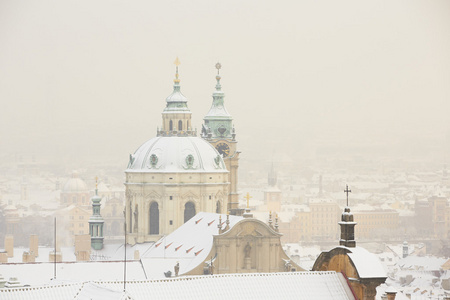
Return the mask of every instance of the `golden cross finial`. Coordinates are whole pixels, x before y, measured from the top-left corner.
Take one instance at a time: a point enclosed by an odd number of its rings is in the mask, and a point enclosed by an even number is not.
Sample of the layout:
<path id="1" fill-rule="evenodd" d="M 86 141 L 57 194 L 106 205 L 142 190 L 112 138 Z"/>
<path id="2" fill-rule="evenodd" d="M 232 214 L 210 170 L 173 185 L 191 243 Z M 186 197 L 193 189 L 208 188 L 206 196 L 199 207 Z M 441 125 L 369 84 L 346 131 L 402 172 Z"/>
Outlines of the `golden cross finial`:
<path id="1" fill-rule="evenodd" d="M 98 176 L 96 176 L 95 180 L 96 178 L 96 190 L 98 187 Z"/>
<path id="2" fill-rule="evenodd" d="M 175 83 L 179 83 L 180 82 L 179 77 L 178 70 L 178 66 L 181 64 L 178 57 L 176 57 L 176 61 L 175 59 L 174 63 L 176 66 L 176 79 L 174 81 Z"/>
<path id="3" fill-rule="evenodd" d="M 249 208 L 249 202 L 250 198 L 251 198 L 253 197 L 249 195 L 249 193 L 247 193 L 247 195 L 243 198 L 247 200 L 247 208 Z"/>

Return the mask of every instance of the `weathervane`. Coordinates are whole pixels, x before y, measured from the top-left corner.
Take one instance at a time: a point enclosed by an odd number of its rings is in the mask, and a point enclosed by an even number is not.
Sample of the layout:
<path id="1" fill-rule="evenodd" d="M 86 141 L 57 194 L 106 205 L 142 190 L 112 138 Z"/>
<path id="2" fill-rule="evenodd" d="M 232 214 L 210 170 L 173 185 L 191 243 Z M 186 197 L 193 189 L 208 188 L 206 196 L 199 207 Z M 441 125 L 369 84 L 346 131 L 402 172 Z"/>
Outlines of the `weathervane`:
<path id="1" fill-rule="evenodd" d="M 345 194 L 346 192 L 347 196 L 347 208 L 348 206 L 348 195 L 351 191 L 351 190 L 348 189 L 348 185 L 346 185 L 346 189 L 344 191 Z"/>

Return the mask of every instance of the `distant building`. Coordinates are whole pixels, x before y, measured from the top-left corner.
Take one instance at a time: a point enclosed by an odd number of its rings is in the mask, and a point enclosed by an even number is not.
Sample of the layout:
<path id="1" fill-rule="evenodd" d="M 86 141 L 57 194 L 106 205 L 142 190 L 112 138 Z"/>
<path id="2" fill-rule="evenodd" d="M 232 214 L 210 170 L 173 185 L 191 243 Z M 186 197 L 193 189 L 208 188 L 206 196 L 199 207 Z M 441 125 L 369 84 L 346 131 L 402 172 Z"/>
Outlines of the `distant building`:
<path id="1" fill-rule="evenodd" d="M 364 208 L 356 206 L 353 213 L 355 221 L 358 222 L 358 226 L 356 228 L 356 234 L 359 238 L 364 239 L 385 238 L 397 234 L 399 227 L 399 214 L 397 211 L 389 209 L 379 209 L 371 207 L 366 207 Z"/>

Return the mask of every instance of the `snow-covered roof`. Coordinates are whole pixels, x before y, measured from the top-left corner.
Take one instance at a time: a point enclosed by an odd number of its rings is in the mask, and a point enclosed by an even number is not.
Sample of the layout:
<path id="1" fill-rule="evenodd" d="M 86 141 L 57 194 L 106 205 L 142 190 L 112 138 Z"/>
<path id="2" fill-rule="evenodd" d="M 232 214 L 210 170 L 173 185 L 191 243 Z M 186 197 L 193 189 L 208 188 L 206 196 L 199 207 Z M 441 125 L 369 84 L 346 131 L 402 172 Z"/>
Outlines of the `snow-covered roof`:
<path id="1" fill-rule="evenodd" d="M 64 185 L 62 192 L 67 193 L 84 193 L 88 192 L 88 189 L 86 184 L 83 180 L 78 177 L 78 173 L 77 172 L 73 172 L 72 176 Z"/>
<path id="2" fill-rule="evenodd" d="M 114 281 L 123 279 L 124 262 L 119 261 L 106 261 L 101 262 L 78 262 L 56 263 L 56 275 L 57 281 L 61 283 L 70 282 L 79 282 L 86 281 L 107 280 Z M 20 263 L 16 264 L 1 264 L 1 274 L 6 279 L 13 277 L 17 277 L 21 285 L 25 285 L 36 286 L 48 284 L 54 275 L 54 263 Z M 146 274 L 140 261 L 129 261 L 127 264 L 127 280 L 147 280 Z"/>
<path id="3" fill-rule="evenodd" d="M 171 137 L 156 137 L 151 139 L 138 148 L 135 153 L 131 156 L 131 160 L 126 172 L 167 173 L 179 172 L 200 173 L 206 172 L 211 173 L 222 172 L 220 173 L 228 172 L 222 158 L 214 147 L 209 143 L 203 139 L 198 137 L 182 137 L 175 136 Z"/>
<path id="4" fill-rule="evenodd" d="M 163 271 L 172 271 L 177 261 L 180 263 L 179 273 L 184 274 L 196 267 L 206 259 L 213 245 L 213 235 L 219 234 L 218 224 L 220 215 L 223 224 L 221 228 L 225 228 L 225 223 L 227 216 L 223 214 L 200 212 L 173 232 L 157 241 L 149 250 L 142 254 L 142 262 L 149 278 L 159 278 L 163 276 Z M 244 217 L 229 215 L 230 229 Z"/>
<path id="5" fill-rule="evenodd" d="M 380 261 L 376 255 L 361 247 L 347 247 L 339 246 L 348 250 L 350 252 L 347 254 L 355 266 L 356 269 L 360 278 L 383 278 L 387 277 L 386 271 Z"/>
<path id="6" fill-rule="evenodd" d="M 442 258 L 431 256 L 415 256 L 411 255 L 406 257 L 399 260 L 398 265 L 403 269 L 419 270 L 430 271 L 439 271 L 443 265 L 447 260 L 446 258 Z"/>
<path id="7" fill-rule="evenodd" d="M 226 274 L 202 276 L 190 276 L 171 279 L 144 281 L 131 281 L 126 283 L 126 292 L 123 292 L 123 281 L 108 281 L 76 283 L 33 288 L 0 289 L 0 297 L 5 300 L 16 299 L 44 299 L 48 300 L 57 299 L 132 299 L 180 299 L 275 299 L 333 299 L 338 300 L 355 299 L 349 287 L 342 274 L 331 271 L 325 272 L 295 272 L 273 273 Z"/>

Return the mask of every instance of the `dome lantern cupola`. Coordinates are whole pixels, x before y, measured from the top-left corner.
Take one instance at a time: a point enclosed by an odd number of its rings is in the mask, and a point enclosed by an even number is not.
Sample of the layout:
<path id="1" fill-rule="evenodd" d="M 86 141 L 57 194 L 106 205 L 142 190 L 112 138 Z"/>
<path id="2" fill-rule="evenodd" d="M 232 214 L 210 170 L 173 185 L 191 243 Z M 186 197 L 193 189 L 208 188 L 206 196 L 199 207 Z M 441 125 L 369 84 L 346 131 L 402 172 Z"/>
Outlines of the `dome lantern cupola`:
<path id="1" fill-rule="evenodd" d="M 162 113 L 163 124 L 161 129 L 157 129 L 157 136 L 196 136 L 196 132 L 191 128 L 191 112 L 187 105 L 188 99 L 180 92 L 180 82 L 178 70 L 180 63 L 178 56 L 174 63 L 176 66 L 176 72 L 174 82 L 173 91 L 166 99 L 166 106 Z"/>

